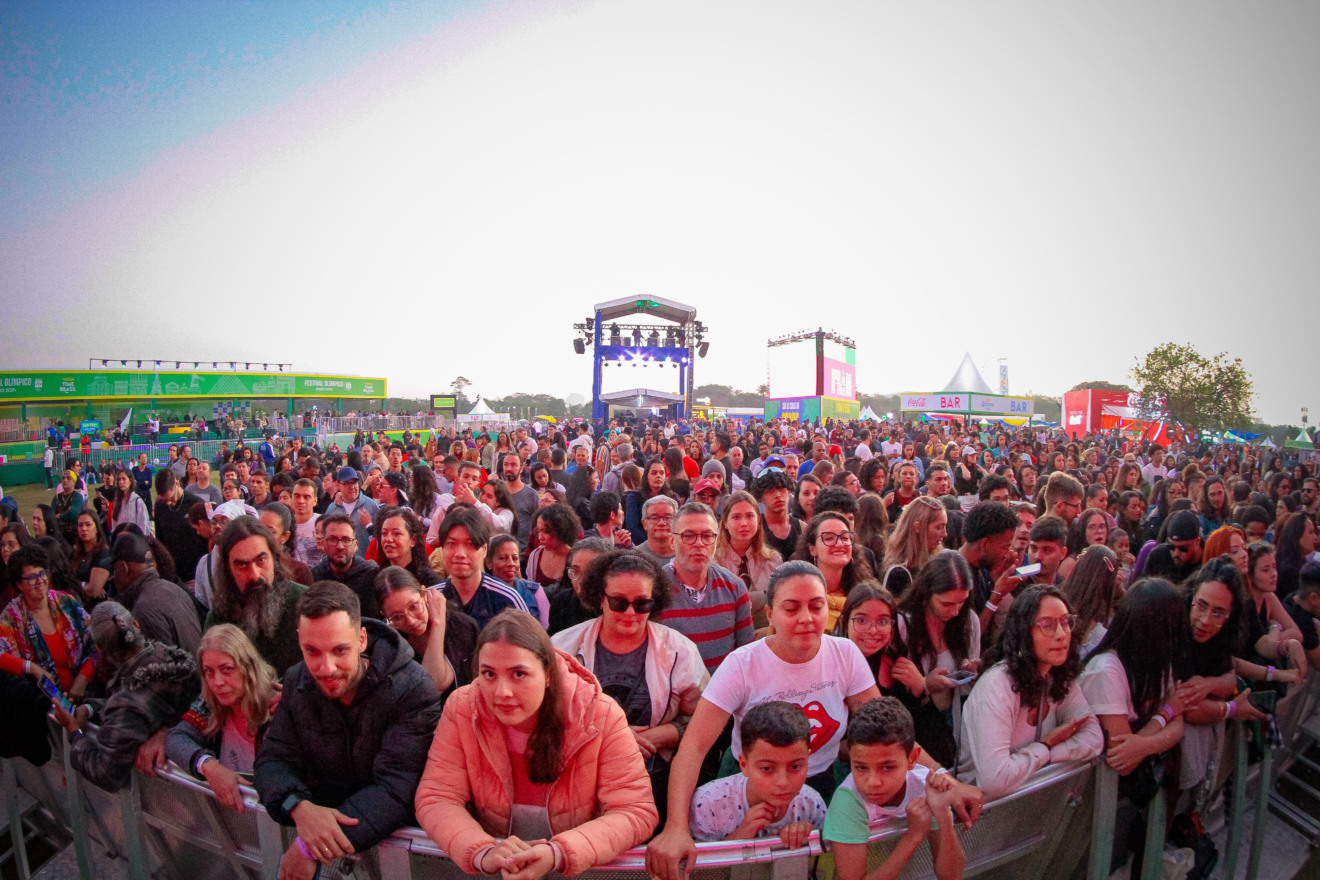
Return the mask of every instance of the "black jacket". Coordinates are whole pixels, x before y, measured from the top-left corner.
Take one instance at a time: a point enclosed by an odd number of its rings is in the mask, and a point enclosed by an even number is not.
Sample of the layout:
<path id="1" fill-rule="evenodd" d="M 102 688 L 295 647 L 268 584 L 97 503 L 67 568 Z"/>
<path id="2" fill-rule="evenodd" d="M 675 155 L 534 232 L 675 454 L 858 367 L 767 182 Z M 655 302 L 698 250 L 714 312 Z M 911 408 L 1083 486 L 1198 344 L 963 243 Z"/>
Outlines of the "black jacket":
<path id="1" fill-rule="evenodd" d="M 156 536 L 169 551 L 175 562 L 176 570 L 184 580 L 190 579 L 200 559 L 208 553 L 207 541 L 200 537 L 186 519 L 187 505 L 193 503 L 185 497 L 176 508 L 161 498 L 156 499 L 153 518 L 155 525 Z"/>
<path id="2" fill-rule="evenodd" d="M 383 620 L 383 614 L 374 587 L 374 581 L 380 569 L 377 563 L 354 556 L 348 571 L 342 575 L 332 572 L 329 557 L 310 570 L 314 581 L 328 580 L 342 583 L 350 588 L 360 599 L 361 617 Z"/>
<path id="3" fill-rule="evenodd" d="M 73 768 L 102 788 L 112 792 L 128 784 L 138 750 L 157 730 L 177 723 L 200 692 L 200 681 L 193 656 L 178 647 L 151 642 L 145 649 L 124 664 L 110 683 L 110 695 L 92 720 L 100 726 L 92 734 L 75 737 L 71 749 Z"/>
<path id="4" fill-rule="evenodd" d="M 255 787 L 268 814 L 283 825 L 295 824 L 283 805 L 291 793 L 359 820 L 357 825 L 340 827 L 357 852 L 362 852 L 401 827 L 414 823 L 414 798 L 442 708 L 434 681 L 414 659 L 413 649 L 396 632 L 377 620 L 363 619 L 367 631 L 369 666 L 350 706 L 325 698 L 303 662 L 291 667 L 284 679 L 282 702 L 271 721 L 255 761 Z"/>

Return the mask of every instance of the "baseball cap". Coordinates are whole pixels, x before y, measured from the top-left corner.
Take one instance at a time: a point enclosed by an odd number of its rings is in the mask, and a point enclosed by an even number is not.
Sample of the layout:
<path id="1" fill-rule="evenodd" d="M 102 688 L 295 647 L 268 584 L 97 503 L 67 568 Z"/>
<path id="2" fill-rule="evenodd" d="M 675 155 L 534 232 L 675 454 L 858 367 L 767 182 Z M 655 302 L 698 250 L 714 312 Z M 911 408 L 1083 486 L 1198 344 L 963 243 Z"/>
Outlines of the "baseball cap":
<path id="1" fill-rule="evenodd" d="M 342 466 L 336 471 L 335 478 L 336 482 L 341 483 L 353 481 L 360 481 L 360 477 L 357 471 L 352 466 Z"/>
<path id="2" fill-rule="evenodd" d="M 712 490 L 718 493 L 721 487 L 714 481 L 709 479 L 704 479 L 697 482 L 693 489 L 693 495 L 699 494 L 705 491 Z"/>
<path id="3" fill-rule="evenodd" d="M 773 454 L 768 456 L 764 463 L 764 467 L 773 467 L 786 468 L 786 461 L 781 455 Z"/>
<path id="4" fill-rule="evenodd" d="M 1172 514 L 1167 521 L 1166 533 L 1169 540 L 1188 540 L 1200 537 L 1201 532 L 1199 518 L 1192 510 L 1181 510 Z"/>
<path id="5" fill-rule="evenodd" d="M 974 447 L 970 446 L 965 446 L 962 450 L 961 455 L 975 455 L 976 451 Z"/>

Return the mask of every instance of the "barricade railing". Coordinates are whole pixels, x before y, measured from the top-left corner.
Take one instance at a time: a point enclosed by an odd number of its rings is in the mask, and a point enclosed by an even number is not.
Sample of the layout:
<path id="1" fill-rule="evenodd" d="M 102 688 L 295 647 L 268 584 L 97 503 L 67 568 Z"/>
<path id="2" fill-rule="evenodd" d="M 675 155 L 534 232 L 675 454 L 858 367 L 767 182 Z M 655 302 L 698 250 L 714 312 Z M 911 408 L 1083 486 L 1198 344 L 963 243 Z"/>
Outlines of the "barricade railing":
<path id="1" fill-rule="evenodd" d="M 244 813 L 221 807 L 210 787 L 172 766 L 152 778 L 133 771 L 131 785 L 114 795 L 74 773 L 66 735 L 56 727 L 52 732 L 57 757 L 37 768 L 21 758 L 3 760 L 4 803 L 17 804 L 16 790 L 26 791 L 55 823 L 64 826 L 72 837 L 81 877 L 94 878 L 92 848 L 125 861 L 130 880 L 163 875 L 188 880 L 232 878 L 273 878 L 295 831 L 276 824 L 262 808 L 254 790 L 243 787 Z M 1088 880 L 1110 877 L 1118 800 L 1118 774 L 1102 762 L 1073 762 L 1045 767 L 1016 792 L 987 803 L 976 825 L 958 833 L 966 856 L 966 876 L 998 880 L 1076 876 L 1085 858 Z M 776 838 L 697 844 L 696 880 L 807 880 L 817 859 L 830 857 L 814 833 L 805 846 L 789 851 Z M 321 873 L 323 879 L 352 876 L 405 880 L 456 880 L 465 875 L 421 829 L 406 827 L 368 852 L 343 861 Z M 1245 736 L 1234 736 L 1234 783 L 1224 877 L 1235 877 L 1243 834 L 1248 770 Z M 1263 743 L 1256 808 L 1245 878 L 1257 880 L 1272 778 L 1269 743 Z M 1143 875 L 1157 878 L 1164 851 L 1168 804 L 1162 788 L 1148 806 L 1145 848 L 1135 857 L 1154 867 Z M 583 874 L 588 880 L 645 880 L 645 848 L 637 848 Z M 872 829 L 868 866 L 874 868 L 895 848 L 907 825 L 897 819 Z M 935 876 L 930 847 L 921 847 L 902 875 L 910 880 Z M 27 863 L 17 860 L 20 880 L 27 880 Z M 1087 840 L 1089 825 L 1090 852 L 1076 843 Z M 10 808 L 11 828 L 18 821 Z"/>

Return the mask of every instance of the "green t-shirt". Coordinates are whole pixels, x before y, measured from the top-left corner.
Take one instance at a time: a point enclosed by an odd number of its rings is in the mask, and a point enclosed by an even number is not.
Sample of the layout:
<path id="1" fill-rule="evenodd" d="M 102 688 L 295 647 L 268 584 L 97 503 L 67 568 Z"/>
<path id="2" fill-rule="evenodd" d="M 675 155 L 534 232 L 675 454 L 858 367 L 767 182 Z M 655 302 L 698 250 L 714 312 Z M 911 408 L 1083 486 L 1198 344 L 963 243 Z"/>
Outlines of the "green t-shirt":
<path id="1" fill-rule="evenodd" d="M 850 789 L 840 787 L 835 791 L 827 812 L 822 833 L 824 839 L 832 842 L 848 844 L 866 844 L 869 838 L 868 813 L 865 805 L 857 794 Z"/>

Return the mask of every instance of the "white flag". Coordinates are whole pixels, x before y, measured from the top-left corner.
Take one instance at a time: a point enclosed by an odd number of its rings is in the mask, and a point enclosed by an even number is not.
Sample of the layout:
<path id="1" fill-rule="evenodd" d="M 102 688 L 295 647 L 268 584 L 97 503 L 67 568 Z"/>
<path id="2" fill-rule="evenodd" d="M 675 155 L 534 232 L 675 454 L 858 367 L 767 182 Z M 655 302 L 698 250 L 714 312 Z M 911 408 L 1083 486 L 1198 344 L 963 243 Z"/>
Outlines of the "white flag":
<path id="1" fill-rule="evenodd" d="M 119 425 L 118 431 L 125 432 L 131 420 L 132 410 L 131 406 L 126 415 Z"/>

